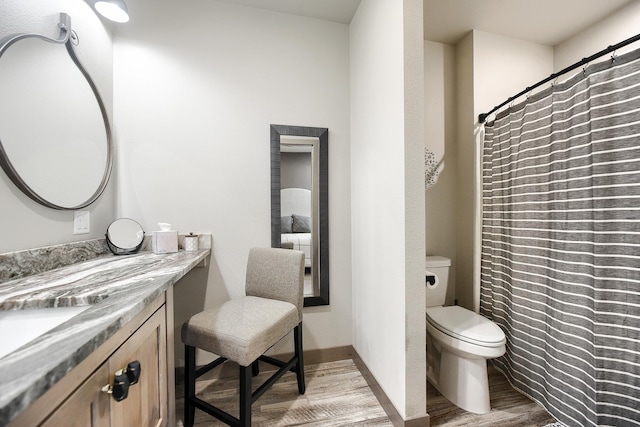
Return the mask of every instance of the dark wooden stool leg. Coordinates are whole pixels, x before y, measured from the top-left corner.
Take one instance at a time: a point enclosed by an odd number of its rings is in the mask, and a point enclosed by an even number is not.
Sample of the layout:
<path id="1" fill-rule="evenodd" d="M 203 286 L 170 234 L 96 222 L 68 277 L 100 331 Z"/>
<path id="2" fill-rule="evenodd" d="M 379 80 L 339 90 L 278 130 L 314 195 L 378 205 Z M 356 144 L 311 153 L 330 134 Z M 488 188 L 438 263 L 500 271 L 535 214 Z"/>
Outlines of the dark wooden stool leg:
<path id="1" fill-rule="evenodd" d="M 242 366 L 239 367 L 240 373 L 240 408 L 239 419 L 241 427 L 251 427 L 251 410 L 252 392 L 251 388 L 252 376 L 252 365 L 246 367 Z"/>
<path id="2" fill-rule="evenodd" d="M 296 374 L 298 386 L 299 394 L 305 394 L 306 388 L 304 374 L 303 346 L 302 339 L 302 322 L 295 327 L 294 332 L 294 336 L 295 354 L 298 359 L 296 366 Z"/>
<path id="3" fill-rule="evenodd" d="M 195 385 L 196 381 L 195 374 L 196 367 L 195 354 L 195 347 L 185 345 L 185 367 L 184 414 L 184 427 L 191 427 L 194 425 L 195 407 L 191 401 L 191 398 L 195 396 Z"/>
<path id="4" fill-rule="evenodd" d="M 253 376 L 257 376 L 258 375 L 260 371 L 259 364 L 259 360 L 255 360 L 252 364 L 252 372 Z"/>

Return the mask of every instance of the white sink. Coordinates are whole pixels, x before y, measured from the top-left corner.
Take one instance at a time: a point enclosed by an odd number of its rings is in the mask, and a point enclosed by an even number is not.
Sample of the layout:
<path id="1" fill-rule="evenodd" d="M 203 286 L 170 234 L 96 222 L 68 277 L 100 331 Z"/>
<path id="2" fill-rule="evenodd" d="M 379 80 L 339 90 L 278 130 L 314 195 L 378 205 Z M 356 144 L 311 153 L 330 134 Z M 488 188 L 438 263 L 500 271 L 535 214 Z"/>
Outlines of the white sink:
<path id="1" fill-rule="evenodd" d="M 91 306 L 76 306 L 72 307 L 63 307 L 16 310 L 0 310 L 0 358 L 1 358 L 41 335 L 61 324 L 89 308 Z"/>

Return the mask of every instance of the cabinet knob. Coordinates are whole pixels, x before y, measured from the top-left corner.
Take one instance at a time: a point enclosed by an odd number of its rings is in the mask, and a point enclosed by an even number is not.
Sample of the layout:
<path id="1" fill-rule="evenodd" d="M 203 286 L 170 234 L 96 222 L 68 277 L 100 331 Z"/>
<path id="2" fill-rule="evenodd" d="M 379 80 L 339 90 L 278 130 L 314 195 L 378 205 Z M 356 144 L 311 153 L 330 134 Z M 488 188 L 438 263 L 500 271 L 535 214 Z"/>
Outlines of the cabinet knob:
<path id="1" fill-rule="evenodd" d="M 141 366 L 140 362 L 138 360 L 130 362 L 129 362 L 126 369 L 126 374 L 129 380 L 130 385 L 133 385 L 137 383 L 139 379 L 141 372 Z"/>
<path id="2" fill-rule="evenodd" d="M 127 398 L 130 384 L 129 379 L 127 375 L 123 370 L 120 370 L 115 373 L 114 378 L 113 385 L 108 384 L 102 387 L 102 391 L 112 395 L 113 399 L 117 401 L 121 401 Z"/>

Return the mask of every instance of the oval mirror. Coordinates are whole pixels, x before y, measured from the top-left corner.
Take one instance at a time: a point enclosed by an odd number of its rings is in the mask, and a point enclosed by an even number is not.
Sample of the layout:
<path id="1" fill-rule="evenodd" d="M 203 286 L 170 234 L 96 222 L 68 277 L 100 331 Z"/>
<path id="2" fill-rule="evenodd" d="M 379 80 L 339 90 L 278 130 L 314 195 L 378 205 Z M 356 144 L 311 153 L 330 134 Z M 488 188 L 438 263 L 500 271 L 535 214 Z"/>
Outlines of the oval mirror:
<path id="1" fill-rule="evenodd" d="M 124 255 L 137 253 L 143 244 L 145 234 L 140 224 L 134 220 L 127 218 L 122 218 L 114 221 L 110 224 L 105 235 L 107 244 L 112 253 L 116 255 Z"/>
<path id="2" fill-rule="evenodd" d="M 33 34 L 20 34 L 0 43 L 0 144 L 0 165 L 17 187 L 36 202 L 55 209 L 76 209 L 84 207 L 96 200 L 104 190 L 110 175 L 112 160 L 111 134 L 105 108 L 93 82 L 76 57 L 72 46 L 79 40 L 70 28 L 70 18 L 62 13 L 59 40 Z"/>

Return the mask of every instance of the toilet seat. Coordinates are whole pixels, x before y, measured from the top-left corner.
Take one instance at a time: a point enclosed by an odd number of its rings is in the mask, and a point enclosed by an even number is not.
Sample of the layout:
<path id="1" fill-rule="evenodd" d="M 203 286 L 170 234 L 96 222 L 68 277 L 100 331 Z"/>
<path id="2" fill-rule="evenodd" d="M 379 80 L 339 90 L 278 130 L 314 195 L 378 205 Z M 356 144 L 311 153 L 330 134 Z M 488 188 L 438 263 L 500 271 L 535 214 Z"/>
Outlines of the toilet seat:
<path id="1" fill-rule="evenodd" d="M 443 333 L 455 338 L 478 346 L 495 348 L 502 346 L 506 343 L 506 338 L 503 331 L 496 324 L 484 317 L 476 313 L 459 306 L 451 306 L 439 307 L 430 307 L 426 309 L 426 316 L 429 323 Z"/>

